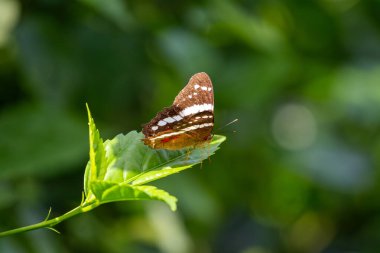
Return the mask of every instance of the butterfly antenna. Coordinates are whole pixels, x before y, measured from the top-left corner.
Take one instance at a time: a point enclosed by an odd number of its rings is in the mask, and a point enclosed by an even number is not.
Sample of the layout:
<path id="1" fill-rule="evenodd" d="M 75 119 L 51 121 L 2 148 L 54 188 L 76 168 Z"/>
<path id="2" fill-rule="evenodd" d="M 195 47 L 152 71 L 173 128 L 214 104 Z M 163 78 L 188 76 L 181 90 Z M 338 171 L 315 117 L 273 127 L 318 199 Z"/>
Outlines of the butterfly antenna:
<path id="1" fill-rule="evenodd" d="M 225 125 L 215 130 L 215 132 L 219 131 L 224 128 L 238 121 L 238 119 L 235 119 Z"/>

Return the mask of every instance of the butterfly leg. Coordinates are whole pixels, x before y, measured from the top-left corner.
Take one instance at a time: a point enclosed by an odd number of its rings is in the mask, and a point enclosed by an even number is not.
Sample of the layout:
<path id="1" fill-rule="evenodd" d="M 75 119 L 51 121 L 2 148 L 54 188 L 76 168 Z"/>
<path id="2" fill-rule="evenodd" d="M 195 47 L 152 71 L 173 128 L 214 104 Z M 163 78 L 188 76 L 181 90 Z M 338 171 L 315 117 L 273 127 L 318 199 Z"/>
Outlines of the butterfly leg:
<path id="1" fill-rule="evenodd" d="M 186 160 L 189 160 L 191 152 L 191 148 L 188 148 L 186 151 Z"/>

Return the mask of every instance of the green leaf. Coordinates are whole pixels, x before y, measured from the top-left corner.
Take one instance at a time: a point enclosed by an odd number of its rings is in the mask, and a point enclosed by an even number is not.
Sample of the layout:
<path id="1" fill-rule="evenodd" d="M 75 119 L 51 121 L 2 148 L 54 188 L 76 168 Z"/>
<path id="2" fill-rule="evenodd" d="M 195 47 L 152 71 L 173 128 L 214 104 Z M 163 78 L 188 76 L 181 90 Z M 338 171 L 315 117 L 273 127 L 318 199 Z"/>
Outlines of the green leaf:
<path id="1" fill-rule="evenodd" d="M 185 149 L 176 151 L 166 150 L 156 150 L 144 145 L 142 141 L 145 135 L 132 131 L 126 135 L 120 134 L 113 139 L 105 141 L 104 146 L 106 153 L 106 171 L 96 179 L 116 183 L 127 182 L 134 185 L 140 185 L 172 174 L 188 168 L 203 161 L 213 154 L 217 150 L 219 145 L 226 139 L 224 136 L 214 136 L 213 140 L 207 145 L 201 148 L 189 149 Z"/>
<path id="2" fill-rule="evenodd" d="M 142 134 L 138 134 L 135 130 L 126 135 L 120 134 L 110 140 L 105 141 L 104 145 L 106 152 L 106 165 L 105 172 L 101 177 L 97 178 L 107 181 L 119 183 L 127 180 L 135 176 L 148 168 L 146 163 L 152 159 L 155 159 L 154 156 L 155 151 L 144 145 L 141 140 L 144 136 Z"/>
<path id="3" fill-rule="evenodd" d="M 121 183 L 119 184 L 110 182 L 102 181 L 95 181 L 91 183 L 91 189 L 94 194 L 100 202 L 100 204 L 117 201 L 134 200 L 158 200 L 162 201 L 166 203 L 170 206 L 171 210 L 175 211 L 177 199 L 163 190 L 158 189 L 153 186 L 132 186 L 125 183 Z"/>
<path id="4" fill-rule="evenodd" d="M 200 163 L 207 158 L 212 155 L 219 149 L 219 145 L 226 140 L 225 136 L 214 135 L 214 136 L 210 144 L 205 146 L 201 148 L 197 148 L 189 151 L 184 150 L 180 151 L 176 151 L 158 150 L 156 152 L 157 156 L 161 158 L 166 158 L 165 162 L 161 163 L 152 164 L 150 168 L 133 179 L 132 184 L 135 185 L 139 185 L 159 179 L 181 171 Z"/>
<path id="5" fill-rule="evenodd" d="M 90 160 L 86 167 L 84 179 L 84 190 L 87 197 L 90 193 L 90 189 L 89 186 L 90 182 L 103 177 L 106 169 L 105 162 L 106 158 L 105 157 L 105 151 L 103 141 L 98 130 L 97 130 L 93 119 L 92 118 L 91 113 L 87 104 L 86 105 L 88 114 L 89 126 L 89 138 L 90 150 L 89 152 Z"/>
<path id="6" fill-rule="evenodd" d="M 85 180 L 84 184 L 87 202 L 93 201 L 94 196 L 100 204 L 115 201 L 148 199 L 153 200 L 161 200 L 168 204 L 172 210 L 176 210 L 176 198 L 164 191 L 152 186 L 142 186 L 143 184 L 177 173 L 201 162 L 215 153 L 219 146 L 226 138 L 223 136 L 214 136 L 211 142 L 203 147 L 173 151 L 165 150 L 156 150 L 144 145 L 142 141 L 144 134 L 132 131 L 125 135 L 120 134 L 110 140 L 103 142 L 88 109 L 90 140 L 90 160 L 87 165 L 85 173 Z"/>

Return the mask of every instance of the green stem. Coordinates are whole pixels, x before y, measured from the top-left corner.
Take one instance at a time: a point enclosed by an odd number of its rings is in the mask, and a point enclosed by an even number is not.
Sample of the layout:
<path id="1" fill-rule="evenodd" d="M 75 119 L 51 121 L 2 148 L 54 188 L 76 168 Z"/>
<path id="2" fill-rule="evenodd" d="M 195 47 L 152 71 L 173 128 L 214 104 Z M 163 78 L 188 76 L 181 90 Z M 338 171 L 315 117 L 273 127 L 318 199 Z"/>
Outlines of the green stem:
<path id="1" fill-rule="evenodd" d="M 88 203 L 84 203 L 81 205 L 58 217 L 49 220 L 45 220 L 41 222 L 31 225 L 19 228 L 6 231 L 2 232 L 0 232 L 0 237 L 3 237 L 28 231 L 34 230 L 42 228 L 51 228 L 58 224 L 59 223 L 69 218 L 79 214 L 82 213 L 89 211 L 97 207 L 100 204 L 97 200 L 96 202 Z"/>

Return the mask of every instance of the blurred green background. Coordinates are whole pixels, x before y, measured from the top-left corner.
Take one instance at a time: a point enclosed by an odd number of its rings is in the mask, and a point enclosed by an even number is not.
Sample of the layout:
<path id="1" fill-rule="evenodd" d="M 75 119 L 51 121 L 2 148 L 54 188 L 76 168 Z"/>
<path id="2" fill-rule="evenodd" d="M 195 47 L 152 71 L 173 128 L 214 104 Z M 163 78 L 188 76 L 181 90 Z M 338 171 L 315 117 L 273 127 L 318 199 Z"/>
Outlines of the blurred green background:
<path id="1" fill-rule="evenodd" d="M 205 71 L 212 77 L 215 91 L 215 111 L 216 129 L 238 117 L 239 122 L 214 133 L 226 135 L 228 139 L 217 153 L 200 166 L 162 180 L 155 184 L 179 198 L 178 211 L 173 214 L 165 204 L 158 202 L 128 202 L 107 204 L 87 213 L 68 220 L 56 227 L 62 234 L 58 235 L 48 230 L 41 230 L 0 239 L 0 252 L 57 252 L 216 253 L 380 252 L 380 177 L 379 173 L 380 133 L 380 1 L 376 0 L 255 0 L 154 1 L 48 0 L 28 1 L 0 0 L 0 231 L 34 223 L 43 220 L 51 206 L 53 216 L 60 215 L 80 204 L 84 169 L 88 158 L 88 139 L 85 103 L 89 103 L 97 126 L 105 139 L 137 129 L 150 120 L 162 107 L 169 105 L 193 73 Z"/>

